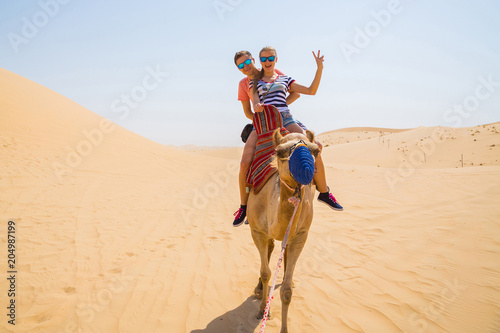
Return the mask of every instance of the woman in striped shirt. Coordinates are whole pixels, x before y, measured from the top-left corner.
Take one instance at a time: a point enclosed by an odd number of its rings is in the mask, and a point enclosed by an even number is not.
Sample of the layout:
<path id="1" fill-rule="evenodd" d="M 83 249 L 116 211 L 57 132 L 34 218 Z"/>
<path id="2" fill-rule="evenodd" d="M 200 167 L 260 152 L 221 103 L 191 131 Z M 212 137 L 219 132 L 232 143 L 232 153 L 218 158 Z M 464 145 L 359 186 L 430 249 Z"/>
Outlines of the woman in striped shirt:
<path id="1" fill-rule="evenodd" d="M 279 111 L 283 119 L 284 127 L 290 132 L 306 134 L 304 129 L 300 127 L 293 118 L 286 102 L 286 94 L 292 92 L 309 95 L 316 95 L 322 75 L 324 56 L 320 56 L 320 50 L 317 55 L 313 52 L 317 67 L 316 74 L 310 86 L 308 87 L 298 84 L 295 80 L 288 76 L 276 74 L 275 65 L 277 61 L 277 54 L 275 49 L 271 47 L 264 47 L 260 52 L 259 56 L 262 66 L 260 73 L 250 82 L 250 86 L 252 94 L 252 100 L 255 112 L 262 112 L 264 104 L 269 104 L 275 106 Z M 320 153 L 316 160 L 316 172 L 314 178 L 317 188 L 320 193 L 318 200 L 335 210 L 343 210 L 343 208 L 329 191 L 326 180 L 325 168 Z M 321 150 L 322 146 L 319 141 L 315 140 Z"/>

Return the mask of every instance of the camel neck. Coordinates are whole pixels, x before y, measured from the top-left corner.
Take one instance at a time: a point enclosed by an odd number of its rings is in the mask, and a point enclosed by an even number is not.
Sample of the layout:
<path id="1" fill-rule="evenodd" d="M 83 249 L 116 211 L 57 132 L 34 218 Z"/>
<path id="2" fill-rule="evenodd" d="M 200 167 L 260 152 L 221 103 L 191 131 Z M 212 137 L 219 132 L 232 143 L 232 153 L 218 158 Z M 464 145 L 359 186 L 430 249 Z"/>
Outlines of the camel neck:
<path id="1" fill-rule="evenodd" d="M 271 237 L 277 240 L 283 241 L 286 231 L 294 212 L 295 208 L 294 204 L 288 200 L 294 195 L 295 189 L 288 188 L 285 184 L 280 184 L 279 193 L 280 198 L 276 213 L 276 221 L 274 218 L 270 224 L 269 233 Z M 290 236 L 295 234 L 297 225 L 297 220 L 301 214 L 303 204 L 302 200 L 298 205 L 295 217 L 290 230 Z M 301 190 L 301 196 L 305 195 L 305 186 Z"/>
<path id="2" fill-rule="evenodd" d="M 294 205 L 288 200 L 294 195 L 295 189 L 288 188 L 285 184 L 280 187 L 280 202 L 278 216 L 279 216 L 280 224 L 284 222 L 281 221 L 286 220 L 287 225 L 292 215 L 294 210 Z M 302 197 L 304 193 L 304 188 L 302 187 L 300 191 L 300 196 Z M 299 204 L 299 210 L 302 203 L 301 200 Z"/>

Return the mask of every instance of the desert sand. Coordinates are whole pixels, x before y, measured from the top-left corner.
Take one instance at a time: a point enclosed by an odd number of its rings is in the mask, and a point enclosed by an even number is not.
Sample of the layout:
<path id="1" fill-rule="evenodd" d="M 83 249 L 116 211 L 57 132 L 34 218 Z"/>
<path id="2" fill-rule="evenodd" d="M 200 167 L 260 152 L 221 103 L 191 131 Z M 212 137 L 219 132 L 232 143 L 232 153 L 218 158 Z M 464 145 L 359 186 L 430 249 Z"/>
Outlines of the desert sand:
<path id="1" fill-rule="evenodd" d="M 259 301 L 251 296 L 258 279 L 260 262 L 247 225 L 232 228 L 232 215 L 239 205 L 237 176 L 242 148 L 208 149 L 166 146 L 148 140 L 107 120 L 43 86 L 1 68 L 0 73 L 0 260 L 1 264 L 0 303 L 2 310 L 0 332 L 188 332 L 192 333 L 259 332 L 259 321 L 255 318 Z M 385 332 L 500 332 L 500 122 L 467 128 L 423 127 L 410 129 L 354 128 L 338 130 L 318 135 L 325 147 L 323 151 L 329 186 L 346 211 L 336 213 L 317 203 L 309 237 L 295 272 L 295 287 L 289 314 L 290 332 Z M 278 287 L 271 307 L 274 317 L 269 321 L 265 332 L 279 332 L 281 307 Z M 8 268 L 8 221 L 15 223 L 15 266 Z M 15 297 L 8 296 L 10 270 L 15 270 Z M 15 326 L 8 323 L 8 305 L 15 300 Z M 273 273 L 278 253 L 276 249 L 271 260 Z"/>

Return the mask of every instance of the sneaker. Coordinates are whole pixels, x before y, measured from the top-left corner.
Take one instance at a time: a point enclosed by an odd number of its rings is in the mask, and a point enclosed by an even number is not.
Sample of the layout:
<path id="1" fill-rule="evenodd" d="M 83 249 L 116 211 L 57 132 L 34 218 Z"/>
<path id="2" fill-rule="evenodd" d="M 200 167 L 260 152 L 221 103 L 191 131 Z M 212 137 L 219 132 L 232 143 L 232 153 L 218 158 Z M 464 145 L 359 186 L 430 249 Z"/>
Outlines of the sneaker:
<path id="1" fill-rule="evenodd" d="M 233 226 L 236 227 L 237 227 L 243 224 L 245 220 L 246 214 L 246 209 L 242 208 L 240 208 L 233 214 L 235 217 L 235 218 L 233 222 Z"/>
<path id="2" fill-rule="evenodd" d="M 329 207 L 334 210 L 341 211 L 343 211 L 343 207 L 340 205 L 332 194 L 328 192 L 324 193 L 320 193 L 320 194 L 318 197 L 318 201 L 319 201 L 325 204 Z"/>

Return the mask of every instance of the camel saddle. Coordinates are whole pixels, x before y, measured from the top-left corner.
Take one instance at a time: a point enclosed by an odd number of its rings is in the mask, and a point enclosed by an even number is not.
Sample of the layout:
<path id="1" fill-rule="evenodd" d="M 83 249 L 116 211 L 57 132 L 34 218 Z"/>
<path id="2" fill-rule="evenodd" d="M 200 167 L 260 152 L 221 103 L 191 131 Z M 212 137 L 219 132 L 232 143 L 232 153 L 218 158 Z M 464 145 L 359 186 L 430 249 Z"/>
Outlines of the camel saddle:
<path id="1" fill-rule="evenodd" d="M 246 178 L 247 186 L 253 188 L 254 194 L 258 193 L 272 176 L 278 171 L 271 163 L 276 153 L 273 141 L 273 134 L 276 129 L 280 128 L 282 136 L 289 133 L 283 126 L 283 120 L 277 108 L 271 105 L 264 105 L 264 111 L 255 113 L 253 119 L 253 124 L 257 134 L 257 139 L 256 148 L 252 162 Z"/>

